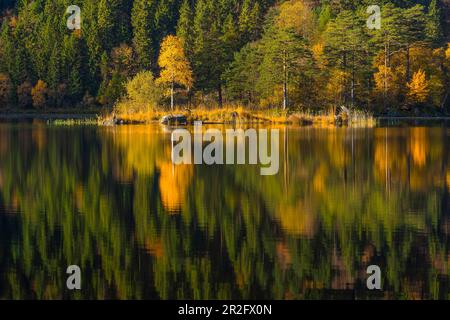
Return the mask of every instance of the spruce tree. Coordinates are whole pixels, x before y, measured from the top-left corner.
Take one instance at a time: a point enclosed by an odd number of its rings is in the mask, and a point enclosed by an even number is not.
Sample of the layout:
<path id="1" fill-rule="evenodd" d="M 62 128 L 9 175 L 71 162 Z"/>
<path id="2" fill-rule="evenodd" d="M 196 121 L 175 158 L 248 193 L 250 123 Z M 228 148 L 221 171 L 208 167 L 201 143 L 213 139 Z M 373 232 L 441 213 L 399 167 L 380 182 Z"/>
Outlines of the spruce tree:
<path id="1" fill-rule="evenodd" d="M 180 8 L 180 12 L 176 32 L 178 37 L 183 41 L 185 53 L 190 61 L 192 59 L 193 47 L 193 33 L 192 22 L 193 24 L 192 9 L 189 0 L 184 0 L 182 5 Z"/>
<path id="2" fill-rule="evenodd" d="M 442 22 L 442 13 L 437 0 L 432 0 L 428 8 L 427 18 L 426 25 L 426 35 L 428 39 L 432 44 L 434 46 L 438 46 L 442 44 L 443 37 Z"/>
<path id="3" fill-rule="evenodd" d="M 151 68 L 155 66 L 155 51 L 154 44 L 152 40 L 152 36 L 154 28 L 154 22 L 153 24 L 154 14 L 153 15 L 154 7 L 154 0 L 136 0 L 133 5 L 131 21 L 132 21 L 133 33 L 133 43 L 134 49 L 137 55 L 138 63 L 140 68 L 149 70 Z"/>

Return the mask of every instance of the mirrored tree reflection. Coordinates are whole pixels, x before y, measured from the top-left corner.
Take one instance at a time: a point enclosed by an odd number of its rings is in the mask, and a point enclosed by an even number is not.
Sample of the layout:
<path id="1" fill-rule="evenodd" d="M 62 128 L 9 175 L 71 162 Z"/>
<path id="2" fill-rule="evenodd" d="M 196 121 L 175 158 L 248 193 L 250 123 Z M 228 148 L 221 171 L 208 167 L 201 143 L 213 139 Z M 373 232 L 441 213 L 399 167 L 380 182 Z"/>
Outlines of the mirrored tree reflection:
<path id="1" fill-rule="evenodd" d="M 334 298 L 449 299 L 450 217 L 448 194 L 450 179 L 448 144 L 450 130 L 444 127 L 401 127 L 366 129 L 347 129 L 281 128 L 280 174 L 263 178 L 257 166 L 172 166 L 170 132 L 157 126 L 127 126 L 111 128 L 79 127 L 55 127 L 36 122 L 32 124 L 0 124 L 0 298 L 27 299 L 217 299 L 238 298 L 303 299 Z M 383 272 L 383 292 L 372 293 L 365 289 L 366 267 L 372 264 L 378 264 Z M 83 291 L 73 293 L 65 289 L 66 266 L 78 264 L 82 270 Z"/>

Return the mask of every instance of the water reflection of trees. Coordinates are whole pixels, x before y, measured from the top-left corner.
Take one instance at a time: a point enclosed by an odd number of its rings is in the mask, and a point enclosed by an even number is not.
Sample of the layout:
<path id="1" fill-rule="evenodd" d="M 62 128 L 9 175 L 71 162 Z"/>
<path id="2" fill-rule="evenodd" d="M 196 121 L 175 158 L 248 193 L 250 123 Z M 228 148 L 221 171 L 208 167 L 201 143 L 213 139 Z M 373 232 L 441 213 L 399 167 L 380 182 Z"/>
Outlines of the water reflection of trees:
<path id="1" fill-rule="evenodd" d="M 448 130 L 439 128 L 357 129 L 289 129 L 289 156 L 282 154 L 282 172 L 278 176 L 260 177 L 258 167 L 235 166 L 225 167 L 173 167 L 170 161 L 170 136 L 154 127 L 82 128 L 49 128 L 36 124 L 32 126 L 0 127 L 0 211 L 0 271 L 0 298 L 268 298 L 287 299 L 368 296 L 362 287 L 367 264 L 379 264 L 385 272 L 385 297 L 406 298 L 447 298 L 450 254 L 448 243 L 450 224 L 448 213 Z M 65 291 L 65 266 L 78 263 L 83 271 L 83 292 L 74 294 Z"/>

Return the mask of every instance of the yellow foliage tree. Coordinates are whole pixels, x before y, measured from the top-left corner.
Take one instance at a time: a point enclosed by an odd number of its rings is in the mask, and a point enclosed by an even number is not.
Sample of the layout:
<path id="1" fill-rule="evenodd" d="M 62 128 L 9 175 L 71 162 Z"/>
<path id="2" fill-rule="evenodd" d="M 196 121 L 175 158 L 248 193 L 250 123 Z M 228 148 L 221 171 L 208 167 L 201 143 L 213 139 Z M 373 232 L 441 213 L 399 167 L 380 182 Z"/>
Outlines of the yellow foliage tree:
<path id="1" fill-rule="evenodd" d="M 407 95 L 409 100 L 413 103 L 422 103 L 426 101 L 429 95 L 429 87 L 427 82 L 426 77 L 425 71 L 419 69 L 413 76 L 411 81 L 407 85 L 409 90 Z"/>
<path id="2" fill-rule="evenodd" d="M 450 43 L 448 43 L 448 47 L 445 53 L 447 59 L 450 63 Z"/>
<path id="3" fill-rule="evenodd" d="M 160 101 L 161 91 L 159 87 L 155 82 L 152 73 L 149 71 L 143 71 L 138 74 L 126 84 L 126 89 L 128 97 L 136 107 L 140 111 L 147 111 L 151 109 L 155 109 Z"/>
<path id="4" fill-rule="evenodd" d="M 169 35 L 162 42 L 160 55 L 158 61 L 158 63 L 161 68 L 160 78 L 157 81 L 157 83 L 166 84 L 170 85 L 171 105 L 172 111 L 174 107 L 174 90 L 175 84 L 181 85 L 189 89 L 192 85 L 193 81 L 192 71 L 188 60 L 185 55 L 183 44 L 181 39 L 177 36 Z"/>
<path id="5" fill-rule="evenodd" d="M 386 67 L 381 63 L 378 67 L 378 72 L 374 73 L 375 87 L 376 93 L 385 95 L 385 99 L 394 98 L 398 96 L 405 88 L 404 80 L 406 72 L 405 68 L 402 66 L 398 66 L 395 69 L 391 67 Z"/>
<path id="6" fill-rule="evenodd" d="M 393 90 L 394 75 L 391 67 L 385 67 L 384 65 L 380 65 L 379 67 L 378 65 L 378 72 L 374 74 L 375 86 L 375 87 L 378 92 L 385 92 L 387 93 Z"/>
<path id="7" fill-rule="evenodd" d="M 31 94 L 32 94 L 33 106 L 37 108 L 41 108 L 41 107 L 45 106 L 46 101 L 48 92 L 47 84 L 43 81 L 42 80 L 38 80 L 38 81 L 34 88 L 32 89 Z"/>
<path id="8" fill-rule="evenodd" d="M 335 107 L 342 103 L 343 95 L 345 88 L 346 83 L 348 80 L 350 75 L 343 71 L 337 69 L 333 69 L 330 74 L 329 80 L 325 90 L 328 101 Z"/>
<path id="9" fill-rule="evenodd" d="M 325 47 L 324 47 L 323 43 L 318 43 L 314 45 L 313 44 L 311 51 L 313 55 L 313 57 L 317 64 L 320 69 L 322 69 L 325 67 L 324 58 L 324 51 Z"/>
<path id="10" fill-rule="evenodd" d="M 295 30 L 298 34 L 303 36 L 307 38 L 311 38 L 314 34 L 314 16 L 309 4 L 303 0 L 292 0 L 284 2 L 280 6 L 280 12 L 276 22 L 279 27 L 283 29 L 291 29 Z"/>

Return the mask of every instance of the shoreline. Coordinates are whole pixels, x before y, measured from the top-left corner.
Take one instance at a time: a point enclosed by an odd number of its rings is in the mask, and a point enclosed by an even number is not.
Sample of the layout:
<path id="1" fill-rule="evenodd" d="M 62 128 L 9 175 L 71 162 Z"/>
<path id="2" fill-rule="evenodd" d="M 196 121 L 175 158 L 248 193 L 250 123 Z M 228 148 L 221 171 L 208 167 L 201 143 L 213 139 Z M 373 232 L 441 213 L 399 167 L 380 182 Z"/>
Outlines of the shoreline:
<path id="1" fill-rule="evenodd" d="M 17 120 L 40 120 L 68 122 L 68 124 L 72 124 L 72 120 L 82 125 L 84 120 L 92 124 L 95 120 L 99 126 L 110 125 L 124 125 L 157 124 L 164 116 L 177 115 L 182 115 L 186 117 L 186 121 L 185 125 L 191 125 L 196 121 L 200 121 L 204 124 L 215 124 L 219 125 L 236 124 L 280 124 L 305 126 L 326 125 L 350 125 L 355 124 L 371 126 L 372 122 L 387 121 L 422 121 L 450 121 L 450 115 L 438 116 L 412 116 L 408 115 L 402 116 L 369 116 L 362 118 L 347 120 L 342 123 L 337 123 L 337 118 L 329 115 L 316 115 L 301 113 L 293 113 L 289 115 L 275 115 L 265 114 L 260 111 L 246 111 L 243 115 L 241 112 L 226 110 L 219 110 L 222 113 L 217 117 L 218 111 L 215 109 L 207 111 L 201 110 L 198 115 L 194 109 L 192 112 L 180 111 L 182 110 L 172 112 L 164 111 L 146 114 L 119 114 L 113 119 L 112 114 L 105 117 L 101 115 L 101 111 L 96 112 L 74 113 L 61 111 L 41 112 L 0 112 L 0 121 Z M 210 117 L 216 113 L 216 117 Z"/>
<path id="2" fill-rule="evenodd" d="M 0 113 L 0 120 L 12 120 L 31 119 L 54 120 L 59 120 L 57 119 L 64 120 L 75 119 L 79 120 L 88 119 L 92 119 L 97 118 L 98 114 L 94 113 L 55 113 L 12 113 L 10 114 Z"/>

